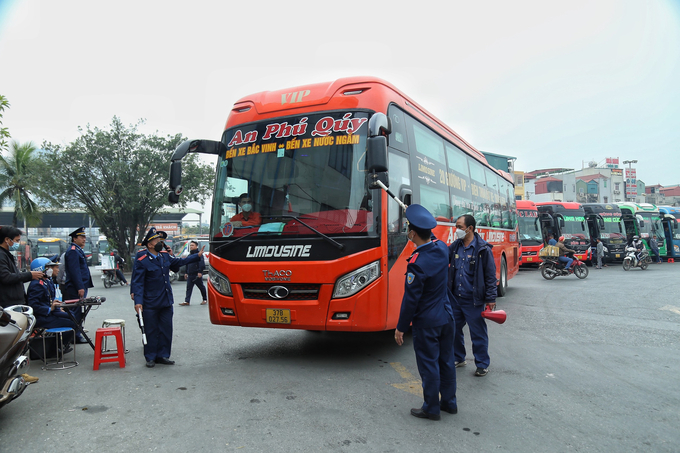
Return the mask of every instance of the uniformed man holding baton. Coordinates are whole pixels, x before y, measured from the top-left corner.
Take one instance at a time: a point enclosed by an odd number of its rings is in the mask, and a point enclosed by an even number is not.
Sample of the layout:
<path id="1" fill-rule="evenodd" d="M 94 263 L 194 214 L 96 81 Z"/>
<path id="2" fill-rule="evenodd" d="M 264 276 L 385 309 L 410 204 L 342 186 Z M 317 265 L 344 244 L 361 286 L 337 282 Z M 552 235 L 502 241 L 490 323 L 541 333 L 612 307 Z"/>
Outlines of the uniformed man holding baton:
<path id="1" fill-rule="evenodd" d="M 449 257 L 446 245 L 434 237 L 430 231 L 438 224 L 431 213 L 421 205 L 413 204 L 406 209 L 405 214 L 409 223 L 407 237 L 416 245 L 416 249 L 408 260 L 404 295 L 399 319 L 394 339 L 400 347 L 403 343 L 404 332 L 412 325 L 414 347 L 418 369 L 422 380 L 424 402 L 421 408 L 411 409 L 411 416 L 433 420 L 440 420 L 440 410 L 453 414 L 457 413 L 455 364 L 453 353 L 454 323 L 451 305 L 452 296 L 447 284 Z"/>
<path id="2" fill-rule="evenodd" d="M 183 259 L 172 256 L 165 250 L 162 240 L 167 238 L 167 234 L 151 227 L 142 243 L 147 249 L 137 254 L 134 265 L 131 292 L 135 302 L 135 309 L 143 318 L 147 342 L 144 348 L 144 353 L 147 367 L 154 367 L 156 363 L 172 366 L 175 362 L 169 359 L 171 352 L 173 329 L 172 321 L 174 300 L 169 277 L 170 266 L 183 266 L 203 259 L 203 249 Z"/>

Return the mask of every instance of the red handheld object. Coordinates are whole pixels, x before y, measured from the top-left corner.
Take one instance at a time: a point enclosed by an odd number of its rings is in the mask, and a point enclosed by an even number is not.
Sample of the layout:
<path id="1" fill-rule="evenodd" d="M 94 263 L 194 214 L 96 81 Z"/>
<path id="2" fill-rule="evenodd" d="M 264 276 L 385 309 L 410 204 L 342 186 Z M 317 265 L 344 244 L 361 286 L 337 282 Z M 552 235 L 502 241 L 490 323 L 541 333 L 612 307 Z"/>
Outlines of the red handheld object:
<path id="1" fill-rule="evenodd" d="M 503 310 L 497 310 L 493 311 L 487 306 L 485 310 L 481 312 L 482 317 L 499 324 L 503 324 L 507 318 L 507 313 Z"/>

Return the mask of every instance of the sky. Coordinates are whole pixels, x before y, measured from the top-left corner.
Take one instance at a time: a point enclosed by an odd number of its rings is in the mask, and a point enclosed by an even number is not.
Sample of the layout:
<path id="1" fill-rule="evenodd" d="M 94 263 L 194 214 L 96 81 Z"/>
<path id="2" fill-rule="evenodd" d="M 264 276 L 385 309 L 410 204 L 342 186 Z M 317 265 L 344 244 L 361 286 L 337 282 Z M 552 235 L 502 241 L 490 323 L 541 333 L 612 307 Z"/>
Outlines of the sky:
<path id="1" fill-rule="evenodd" d="M 127 125 L 145 118 L 144 133 L 181 134 L 189 138 L 219 139 L 233 102 L 249 94 L 360 75 L 376 76 L 387 80 L 454 129 L 477 149 L 516 157 L 515 169 L 527 171 L 555 167 L 578 169 L 592 161 L 602 164 L 607 156 L 636 161 L 637 177 L 647 184 L 680 185 L 680 0 L 576 0 L 568 2 L 491 0 L 482 2 L 451 0 L 446 2 L 348 0 L 340 2 L 298 1 L 128 1 L 106 2 L 80 1 L 0 0 L 0 91 L 12 105 L 4 114 L 4 124 L 16 141 L 68 143 L 79 136 L 78 126 L 106 127 L 115 114 Z"/>

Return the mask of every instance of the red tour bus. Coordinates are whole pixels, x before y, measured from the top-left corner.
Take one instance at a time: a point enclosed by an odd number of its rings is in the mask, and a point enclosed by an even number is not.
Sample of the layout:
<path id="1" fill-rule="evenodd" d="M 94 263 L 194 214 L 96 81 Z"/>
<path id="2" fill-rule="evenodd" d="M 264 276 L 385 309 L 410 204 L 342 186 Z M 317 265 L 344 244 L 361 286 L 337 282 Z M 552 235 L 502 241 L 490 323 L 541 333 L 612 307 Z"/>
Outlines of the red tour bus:
<path id="1" fill-rule="evenodd" d="M 575 257 L 590 264 L 592 260 L 591 243 L 589 231 L 584 209 L 581 204 L 574 202 L 563 202 L 554 201 L 550 202 L 540 202 L 536 204 L 539 213 L 539 217 L 542 227 L 542 232 L 547 242 L 548 235 L 552 233 L 557 241 L 560 236 L 564 236 L 564 245 L 568 248 L 572 249 L 576 251 Z"/>
<path id="2" fill-rule="evenodd" d="M 512 178 L 489 167 L 483 155 L 423 108 L 387 82 L 374 78 L 359 77 L 246 96 L 233 105 L 221 141 L 189 140 L 180 145 L 173 154 L 170 172 L 170 202 L 177 202 L 181 191 L 181 158 L 189 152 L 218 154 L 210 234 L 209 311 L 212 324 L 336 331 L 378 331 L 396 328 L 402 299 L 407 259 L 415 247 L 406 239 L 406 219 L 400 206 L 374 183 L 379 179 L 406 204 L 421 203 L 437 218 L 436 236 L 448 244 L 453 243 L 456 217 L 469 213 L 475 216 L 479 233 L 493 245 L 501 295 L 505 293 L 508 280 L 516 274 L 519 264 L 517 231 Z M 230 221 L 245 208 L 255 213 L 245 225 Z M 242 193 L 250 197 L 249 203 L 239 203 Z"/>
<path id="3" fill-rule="evenodd" d="M 541 262 L 538 256 L 539 250 L 543 247 L 544 243 L 538 214 L 538 210 L 534 202 L 527 200 L 517 200 L 516 203 L 518 218 L 519 236 L 521 244 L 521 260 L 520 265 L 527 264 L 540 264 Z"/>

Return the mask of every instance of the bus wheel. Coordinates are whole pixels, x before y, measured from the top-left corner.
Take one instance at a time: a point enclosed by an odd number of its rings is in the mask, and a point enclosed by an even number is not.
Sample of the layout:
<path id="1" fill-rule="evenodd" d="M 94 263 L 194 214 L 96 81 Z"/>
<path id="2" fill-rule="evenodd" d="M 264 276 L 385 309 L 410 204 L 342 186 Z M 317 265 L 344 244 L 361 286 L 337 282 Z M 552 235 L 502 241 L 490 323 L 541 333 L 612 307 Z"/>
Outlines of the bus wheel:
<path id="1" fill-rule="evenodd" d="M 499 283 L 497 287 L 497 296 L 502 297 L 506 295 L 507 289 L 507 266 L 506 262 L 505 257 L 501 257 L 501 264 L 500 279 Z"/>

